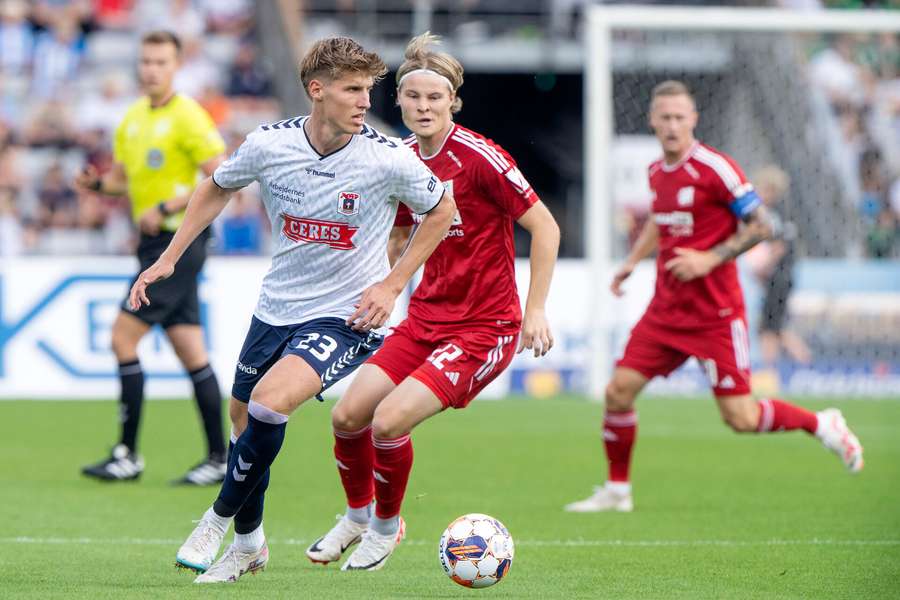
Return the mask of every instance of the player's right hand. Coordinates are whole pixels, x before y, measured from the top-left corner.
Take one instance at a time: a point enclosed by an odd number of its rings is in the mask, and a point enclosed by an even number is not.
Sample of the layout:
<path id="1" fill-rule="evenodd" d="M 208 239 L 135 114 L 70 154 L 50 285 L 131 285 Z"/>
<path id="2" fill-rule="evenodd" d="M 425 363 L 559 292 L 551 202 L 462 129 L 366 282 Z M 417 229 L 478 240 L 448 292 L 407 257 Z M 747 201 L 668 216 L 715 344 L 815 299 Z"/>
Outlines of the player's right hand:
<path id="1" fill-rule="evenodd" d="M 174 273 L 174 264 L 160 259 L 139 275 L 131 289 L 129 296 L 129 305 L 132 310 L 136 311 L 140 309 L 142 305 L 149 305 L 150 301 L 147 295 L 146 289 L 151 284 L 169 277 Z"/>
<path id="2" fill-rule="evenodd" d="M 95 191 L 98 183 L 100 182 L 100 177 L 96 168 L 92 165 L 88 164 L 76 177 L 74 182 L 80 189 L 91 191 Z"/>
<path id="3" fill-rule="evenodd" d="M 628 263 L 627 264 L 622 265 L 616 273 L 610 286 L 610 289 L 615 296 L 619 297 L 623 296 L 625 292 L 620 285 L 633 273 L 634 266 Z"/>

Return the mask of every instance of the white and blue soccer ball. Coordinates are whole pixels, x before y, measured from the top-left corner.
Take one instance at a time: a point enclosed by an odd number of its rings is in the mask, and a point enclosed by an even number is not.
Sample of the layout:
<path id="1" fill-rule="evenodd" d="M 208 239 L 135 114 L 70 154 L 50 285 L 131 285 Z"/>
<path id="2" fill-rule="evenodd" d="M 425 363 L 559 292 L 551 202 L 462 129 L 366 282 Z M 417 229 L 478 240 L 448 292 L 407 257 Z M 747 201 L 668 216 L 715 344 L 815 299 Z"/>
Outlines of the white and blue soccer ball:
<path id="1" fill-rule="evenodd" d="M 504 525 L 499 520 L 484 514 L 472 513 L 460 517 L 451 522 L 441 536 L 439 548 L 439 560 L 446 574 L 454 581 L 463 586 L 473 588 L 482 588 L 492 586 L 508 574 L 514 555 L 514 546 L 512 538 Z"/>

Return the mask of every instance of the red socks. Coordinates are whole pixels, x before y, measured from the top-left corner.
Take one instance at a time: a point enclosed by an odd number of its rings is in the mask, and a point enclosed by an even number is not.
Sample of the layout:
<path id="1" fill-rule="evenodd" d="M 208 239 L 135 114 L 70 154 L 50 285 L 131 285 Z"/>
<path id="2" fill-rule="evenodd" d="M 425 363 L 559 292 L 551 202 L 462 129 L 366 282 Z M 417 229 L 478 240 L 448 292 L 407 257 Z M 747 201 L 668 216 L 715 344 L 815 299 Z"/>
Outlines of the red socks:
<path id="1" fill-rule="evenodd" d="M 392 439 L 373 438 L 374 453 L 375 457 L 374 466 L 375 494 L 376 499 L 375 516 L 381 519 L 386 519 L 398 515 L 406 489 L 413 462 L 413 449 L 409 434 Z"/>
<path id="2" fill-rule="evenodd" d="M 334 452 L 338 469 L 347 498 L 348 506 L 353 509 L 368 506 L 374 496 L 374 488 L 372 474 L 374 463 L 374 452 L 372 444 L 371 425 L 360 430 L 353 432 L 349 432 L 334 430 L 335 443 Z"/>
<path id="3" fill-rule="evenodd" d="M 775 432 L 802 429 L 811 434 L 815 434 L 818 423 L 818 419 L 815 413 L 778 399 L 762 399 L 758 401 L 760 408 L 760 416 L 757 432 Z"/>
<path id="4" fill-rule="evenodd" d="M 637 425 L 637 415 L 634 411 L 622 412 L 612 412 L 606 411 L 603 427 L 604 444 L 609 465 L 608 482 L 628 482 L 631 454 L 636 435 Z"/>

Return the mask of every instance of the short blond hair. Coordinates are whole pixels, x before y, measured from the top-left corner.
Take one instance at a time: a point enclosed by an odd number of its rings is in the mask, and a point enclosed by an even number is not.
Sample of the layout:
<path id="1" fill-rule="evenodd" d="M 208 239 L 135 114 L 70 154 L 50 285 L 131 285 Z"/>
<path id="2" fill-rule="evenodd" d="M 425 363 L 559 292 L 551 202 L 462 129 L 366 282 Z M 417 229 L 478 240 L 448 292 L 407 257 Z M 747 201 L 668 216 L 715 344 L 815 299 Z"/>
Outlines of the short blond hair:
<path id="1" fill-rule="evenodd" d="M 332 37 L 316 41 L 307 51 L 300 65 L 300 78 L 305 91 L 309 96 L 309 83 L 314 79 L 320 78 L 337 79 L 348 73 L 360 73 L 372 77 L 375 82 L 381 79 L 387 72 L 387 67 L 381 58 L 374 52 L 367 52 L 359 43 L 348 37 Z"/>
<path id="2" fill-rule="evenodd" d="M 692 104 L 696 106 L 696 102 L 689 88 L 683 82 L 676 80 L 666 80 L 656 85 L 653 89 L 651 95 L 651 106 L 657 97 L 664 97 L 678 96 L 682 95 L 686 96 L 690 99 Z"/>
<path id="3" fill-rule="evenodd" d="M 427 31 L 422 34 L 413 38 L 406 47 L 405 54 L 405 60 L 397 70 L 396 77 L 398 88 L 402 78 L 407 74 L 417 69 L 427 69 L 445 77 L 451 84 L 453 92 L 456 96 L 451 106 L 451 113 L 458 113 L 462 107 L 462 101 L 458 94 L 458 90 L 463 84 L 464 69 L 457 59 L 447 53 L 433 51 L 429 47 L 440 43 L 440 37 Z"/>
<path id="4" fill-rule="evenodd" d="M 770 187 L 774 192 L 776 197 L 780 197 L 787 193 L 791 183 L 790 176 L 783 170 L 777 166 L 773 165 L 766 165 L 757 170 L 754 174 L 752 180 L 754 186 L 758 189 L 762 187 Z"/>

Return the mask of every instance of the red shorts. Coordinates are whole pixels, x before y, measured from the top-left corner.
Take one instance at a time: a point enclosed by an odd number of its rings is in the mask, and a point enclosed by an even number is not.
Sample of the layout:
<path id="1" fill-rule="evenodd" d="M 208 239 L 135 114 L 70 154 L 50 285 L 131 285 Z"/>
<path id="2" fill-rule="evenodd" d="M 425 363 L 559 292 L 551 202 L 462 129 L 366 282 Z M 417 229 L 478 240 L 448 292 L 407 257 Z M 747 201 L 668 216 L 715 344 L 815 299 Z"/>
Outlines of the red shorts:
<path id="1" fill-rule="evenodd" d="M 645 315 L 633 328 L 623 356 L 615 365 L 634 369 L 650 379 L 658 375 L 666 376 L 692 356 L 696 357 L 705 371 L 715 395 L 722 396 L 750 394 L 750 360 L 746 321 L 743 317 L 706 329 L 689 330 L 667 327 L 648 322 Z"/>
<path id="2" fill-rule="evenodd" d="M 366 363 L 380 367 L 396 384 L 410 376 L 420 381 L 437 395 L 444 407 L 463 408 L 486 386 L 498 376 L 510 363 L 515 353 L 519 330 L 508 326 L 491 331 L 443 330 L 439 331 L 407 318 L 385 340 L 382 346 Z"/>

